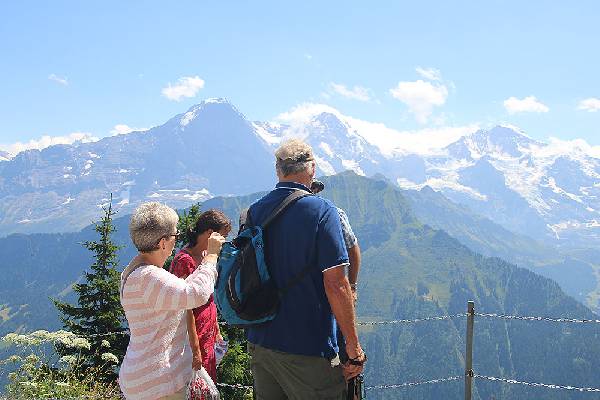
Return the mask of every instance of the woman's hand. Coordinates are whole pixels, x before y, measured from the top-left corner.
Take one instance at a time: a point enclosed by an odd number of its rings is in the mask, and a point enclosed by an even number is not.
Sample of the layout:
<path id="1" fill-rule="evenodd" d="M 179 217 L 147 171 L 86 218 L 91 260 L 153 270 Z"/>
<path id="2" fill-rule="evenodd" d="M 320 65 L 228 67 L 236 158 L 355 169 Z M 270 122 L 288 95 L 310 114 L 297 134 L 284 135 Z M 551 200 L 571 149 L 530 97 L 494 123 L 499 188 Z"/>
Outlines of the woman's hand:
<path id="1" fill-rule="evenodd" d="M 219 253 L 224 242 L 225 242 L 225 238 L 217 232 L 213 232 L 209 238 L 208 242 L 207 255 L 208 256 L 218 256 Z"/>
<path id="2" fill-rule="evenodd" d="M 200 370 L 202 367 L 203 366 L 202 361 L 202 355 L 200 350 L 195 350 L 194 352 L 193 350 L 192 367 L 195 370 Z"/>

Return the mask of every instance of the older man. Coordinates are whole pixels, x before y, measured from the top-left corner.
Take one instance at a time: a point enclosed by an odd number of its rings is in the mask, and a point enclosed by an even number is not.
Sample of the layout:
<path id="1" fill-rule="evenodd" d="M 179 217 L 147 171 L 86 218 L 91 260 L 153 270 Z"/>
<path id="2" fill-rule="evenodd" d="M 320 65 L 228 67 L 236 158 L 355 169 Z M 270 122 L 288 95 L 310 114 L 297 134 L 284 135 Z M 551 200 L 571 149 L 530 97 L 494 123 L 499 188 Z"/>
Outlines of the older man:
<path id="1" fill-rule="evenodd" d="M 345 378 L 349 379 L 361 373 L 366 358 L 357 337 L 352 291 L 345 273 L 348 257 L 337 208 L 330 201 L 314 196 L 308 196 L 300 199 L 269 226 L 265 233 L 265 257 L 272 276 L 278 287 L 290 287 L 281 301 L 278 314 L 271 322 L 247 329 L 247 334 L 252 361 L 255 392 L 258 400 L 293 399 L 344 399 L 346 392 Z M 279 182 L 273 190 L 251 206 L 248 212 L 252 222 L 259 226 L 293 190 L 308 191 L 317 169 L 311 147 L 299 140 L 291 140 L 283 143 L 276 153 L 276 170 Z M 336 328 L 336 320 L 346 340 L 345 347 L 349 360 L 343 365 L 339 364 Z M 307 266 L 309 272 L 303 276 Z"/>

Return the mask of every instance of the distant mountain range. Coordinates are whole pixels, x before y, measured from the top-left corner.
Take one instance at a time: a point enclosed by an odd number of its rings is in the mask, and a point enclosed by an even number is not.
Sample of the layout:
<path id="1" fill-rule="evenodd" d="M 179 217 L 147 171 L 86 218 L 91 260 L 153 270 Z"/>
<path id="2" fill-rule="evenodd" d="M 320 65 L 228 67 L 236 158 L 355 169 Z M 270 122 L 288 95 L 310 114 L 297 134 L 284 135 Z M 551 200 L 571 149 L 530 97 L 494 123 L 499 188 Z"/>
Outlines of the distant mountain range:
<path id="1" fill-rule="evenodd" d="M 600 284 L 598 277 L 600 270 L 600 251 L 596 249 L 578 250 L 570 250 L 562 249 L 545 242 L 532 239 L 525 235 L 512 232 L 487 218 L 475 213 L 467 207 L 452 202 L 442 194 L 426 187 L 420 190 L 403 190 L 402 194 L 409 201 L 411 209 L 420 221 L 434 228 L 443 230 L 471 249 L 485 256 L 497 257 L 555 280 L 566 293 L 590 307 L 596 312 L 600 312 Z"/>
<path id="2" fill-rule="evenodd" d="M 315 149 L 321 174 L 328 175 L 348 170 L 367 176 L 382 174 L 402 188 L 415 189 L 430 187 L 456 202 L 467 205 L 473 210 L 510 230 L 571 247 L 600 245 L 600 160 L 583 146 L 571 145 L 567 147 L 535 141 L 516 128 L 505 126 L 474 132 L 436 152 L 426 154 L 410 153 L 400 148 L 382 149 L 369 142 L 364 127 L 355 127 L 353 120 L 329 109 L 319 110 L 298 124 L 281 124 L 250 121 L 225 99 L 209 99 L 172 118 L 164 124 L 146 131 L 108 137 L 96 142 L 54 146 L 41 150 L 29 150 L 14 156 L 0 154 L 0 235 L 18 232 L 62 232 L 79 230 L 99 215 L 100 207 L 112 192 L 117 207 L 128 213 L 140 202 L 157 199 L 177 207 L 219 195 L 238 195 L 269 188 L 274 177 L 272 152 L 284 137 L 302 135 Z"/>
<path id="3" fill-rule="evenodd" d="M 268 188 L 273 181 L 272 154 L 270 149 L 257 134 L 252 124 L 226 101 L 206 101 L 173 118 L 161 126 L 145 131 L 109 137 L 96 142 L 53 146 L 40 151 L 31 150 L 20 153 L 10 160 L 0 162 L 0 235 L 15 232 L 62 232 L 79 230 L 98 217 L 102 205 L 107 203 L 109 194 L 113 194 L 116 208 L 128 213 L 142 201 L 159 200 L 176 207 L 186 207 L 193 202 L 207 199 L 216 194 L 241 194 Z"/>
<path id="4" fill-rule="evenodd" d="M 419 190 L 427 186 L 439 191 L 455 202 L 469 206 L 474 212 L 487 217 L 512 231 L 522 233 L 538 239 L 549 240 L 561 245 L 586 247 L 592 244 L 600 245 L 600 157 L 590 153 L 584 145 L 549 145 L 531 139 L 516 127 L 498 126 L 488 130 L 480 130 L 465 136 L 438 151 L 426 154 L 408 153 L 400 149 L 390 149 L 384 152 L 367 141 L 363 127 L 353 127 L 353 120 L 338 113 L 316 111 L 314 117 L 305 119 L 303 126 L 276 126 L 271 132 L 269 143 L 277 143 L 273 138 L 293 134 L 304 134 L 317 153 L 320 168 L 324 175 L 350 169 L 361 175 L 371 176 L 376 173 L 382 174 L 403 188 Z"/>
<path id="5" fill-rule="evenodd" d="M 511 314 L 595 318 L 591 311 L 562 292 L 555 282 L 496 258 L 489 258 L 476 254 L 453 237 L 471 238 L 483 253 L 514 252 L 528 259 L 543 260 L 545 247 L 525 237 L 512 233 L 463 207 L 457 206 L 432 190 L 412 191 L 402 190 L 382 178 L 370 179 L 348 172 L 324 178 L 326 188 L 322 194 L 347 211 L 363 251 L 363 264 L 359 281 L 358 315 L 363 320 L 385 320 L 459 313 L 465 312 L 466 300 L 474 299 L 479 312 Z M 78 233 L 15 235 L 0 239 L 0 286 L 0 335 L 9 331 L 59 328 L 57 314 L 47 297 L 54 296 L 74 300 L 69 285 L 79 279 L 91 262 L 90 254 L 79 243 L 96 237 L 90 226 Z M 475 335 L 475 370 L 482 374 L 581 386 L 593 386 L 600 366 L 600 349 L 594 327 L 557 325 L 542 322 L 487 320 L 477 317 Z M 407 382 L 463 374 L 465 319 L 459 319 L 416 324 L 363 327 L 359 333 L 370 359 L 366 377 L 369 385 Z M 499 399 L 532 398 L 565 399 L 564 392 L 476 381 L 473 399 Z M 425 385 L 404 393 L 405 388 L 369 392 L 369 399 L 394 399 L 406 395 L 411 398 L 429 400 L 461 397 L 462 383 L 451 382 L 439 385 Z M 240 210 L 262 195 L 258 193 L 241 197 L 216 197 L 203 203 L 202 208 L 220 208 L 235 221 Z M 128 217 L 122 214 L 115 221 L 116 228 L 115 241 L 125 246 L 120 253 L 120 264 L 125 264 L 134 254 L 127 232 Z M 451 234 L 424 224 L 425 220 L 435 221 L 448 228 Z M 480 232 L 490 232 L 481 238 L 477 238 Z"/>

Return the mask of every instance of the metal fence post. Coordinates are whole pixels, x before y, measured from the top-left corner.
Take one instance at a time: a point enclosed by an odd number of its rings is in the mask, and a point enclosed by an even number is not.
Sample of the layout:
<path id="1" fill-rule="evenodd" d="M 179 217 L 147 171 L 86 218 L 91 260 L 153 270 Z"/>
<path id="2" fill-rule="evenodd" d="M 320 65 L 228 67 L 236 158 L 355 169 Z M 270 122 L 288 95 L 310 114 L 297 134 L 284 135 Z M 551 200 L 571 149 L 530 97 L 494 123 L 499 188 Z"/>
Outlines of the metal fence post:
<path id="1" fill-rule="evenodd" d="M 472 382 L 474 373 L 473 372 L 472 360 L 473 350 L 473 342 L 474 320 L 474 301 L 468 301 L 467 306 L 468 306 L 467 315 L 467 329 L 466 342 L 465 365 L 465 400 L 471 400 L 472 396 Z"/>

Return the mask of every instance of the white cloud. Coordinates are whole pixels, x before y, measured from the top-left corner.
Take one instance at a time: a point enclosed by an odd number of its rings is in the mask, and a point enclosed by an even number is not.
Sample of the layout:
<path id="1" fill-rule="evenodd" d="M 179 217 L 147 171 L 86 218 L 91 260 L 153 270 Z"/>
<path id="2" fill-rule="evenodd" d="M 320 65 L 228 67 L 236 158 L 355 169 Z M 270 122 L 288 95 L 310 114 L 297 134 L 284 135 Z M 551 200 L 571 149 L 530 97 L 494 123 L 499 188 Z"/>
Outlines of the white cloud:
<path id="1" fill-rule="evenodd" d="M 549 109 L 546 105 L 542 103 L 534 96 L 529 96 L 522 99 L 519 99 L 515 97 L 511 97 L 505 100 L 503 104 L 508 113 L 511 114 L 527 112 L 545 113 L 549 111 Z"/>
<path id="2" fill-rule="evenodd" d="M 80 142 L 84 143 L 97 141 L 100 138 L 94 137 L 91 133 L 81 132 L 76 132 L 63 136 L 51 136 L 45 135 L 38 139 L 33 139 L 26 142 L 17 142 L 10 144 L 0 144 L 0 149 L 8 152 L 13 155 L 15 155 L 22 151 L 34 149 L 41 150 L 48 147 L 59 144 L 72 144 L 76 142 Z"/>
<path id="3" fill-rule="evenodd" d="M 583 100 L 579 103 L 578 108 L 580 110 L 591 112 L 596 112 L 600 110 L 600 99 L 596 98 L 589 98 Z"/>
<path id="4" fill-rule="evenodd" d="M 440 70 L 433 68 L 428 68 L 416 67 L 416 72 L 422 77 L 429 80 L 434 81 L 441 81 L 442 79 Z"/>
<path id="5" fill-rule="evenodd" d="M 558 154 L 560 155 L 568 153 L 575 158 L 577 158 L 577 154 L 583 154 L 600 159 L 600 145 L 591 145 L 583 139 L 564 140 L 554 137 L 550 137 L 549 140 L 548 146 L 539 152 L 541 155 L 550 156 Z"/>
<path id="6" fill-rule="evenodd" d="M 281 113 L 275 117 L 275 120 L 290 125 L 298 124 L 298 125 L 307 123 L 314 117 L 322 113 L 331 113 L 339 117 L 342 115 L 338 110 L 328 105 L 315 103 L 302 103 L 289 111 Z"/>
<path id="7" fill-rule="evenodd" d="M 68 85 L 68 81 L 67 77 L 60 77 L 54 74 L 50 74 L 48 77 L 49 80 L 53 81 L 66 86 Z"/>
<path id="8" fill-rule="evenodd" d="M 444 84 L 427 82 L 420 80 L 415 81 L 400 81 L 396 87 L 389 90 L 391 95 L 408 106 L 410 112 L 414 114 L 417 121 L 422 124 L 427 123 L 428 119 L 431 115 L 434 107 L 445 104 L 448 94 L 448 89 Z"/>
<path id="9" fill-rule="evenodd" d="M 114 128 L 109 132 L 114 136 L 118 135 L 127 134 L 136 131 L 145 131 L 149 129 L 145 128 L 137 128 L 129 127 L 128 125 L 124 124 L 118 124 L 114 126 Z"/>
<path id="10" fill-rule="evenodd" d="M 168 86 L 162 89 L 162 95 L 171 100 L 176 101 L 180 101 L 184 97 L 190 98 L 195 97 L 199 90 L 203 88 L 205 84 L 205 81 L 197 76 L 192 77 L 183 77 L 178 79 L 178 83 L 173 86 L 169 82 Z"/>
<path id="11" fill-rule="evenodd" d="M 338 84 L 333 82 L 328 85 L 332 91 L 342 96 L 347 98 L 361 101 L 366 102 L 371 100 L 370 90 L 366 88 L 359 86 L 355 86 L 351 89 L 342 84 Z"/>
<path id="12" fill-rule="evenodd" d="M 390 155 L 397 153 L 438 154 L 446 146 L 463 136 L 479 130 L 479 125 L 473 124 L 455 127 L 451 126 L 401 131 L 390 128 L 383 124 L 362 120 L 345 115 L 333 107 L 324 104 L 304 103 L 287 112 L 282 113 L 275 118 L 279 122 L 289 125 L 286 135 L 303 137 L 307 134 L 304 130 L 307 123 L 313 118 L 324 112 L 333 114 L 373 145 L 379 147 L 383 154 Z"/>

